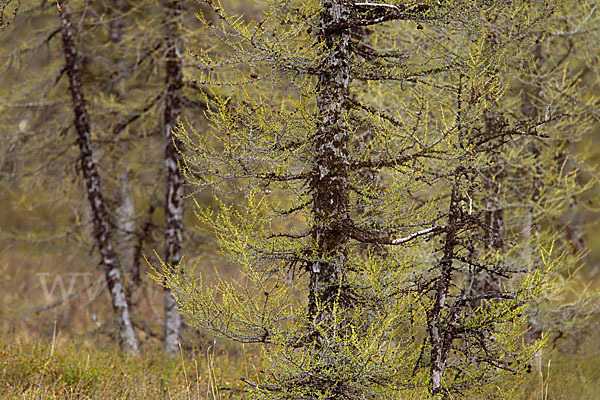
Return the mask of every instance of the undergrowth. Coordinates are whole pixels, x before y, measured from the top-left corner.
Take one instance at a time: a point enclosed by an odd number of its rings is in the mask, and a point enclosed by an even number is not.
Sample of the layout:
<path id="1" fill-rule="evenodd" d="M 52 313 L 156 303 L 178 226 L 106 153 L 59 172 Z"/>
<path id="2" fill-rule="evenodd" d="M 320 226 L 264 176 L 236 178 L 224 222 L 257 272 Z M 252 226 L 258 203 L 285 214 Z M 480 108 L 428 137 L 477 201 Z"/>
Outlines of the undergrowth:
<path id="1" fill-rule="evenodd" d="M 240 360 L 221 351 L 215 352 L 210 349 L 199 354 L 187 354 L 182 350 L 178 360 L 166 358 L 160 349 L 149 350 L 139 358 L 128 358 L 120 355 L 117 347 L 98 349 L 94 344 L 48 341 L 35 342 L 30 339 L 19 338 L 10 342 L 6 336 L 0 340 L 0 399 L 204 399 L 208 400 L 227 399 L 243 399 L 248 397 L 241 389 L 241 378 L 254 358 L 246 353 Z"/>
<path id="2" fill-rule="evenodd" d="M 53 399 L 158 399 L 205 400 L 250 399 L 249 394 L 243 390 L 242 377 L 257 379 L 261 366 L 260 359 L 254 351 L 243 350 L 238 354 L 234 352 L 230 353 L 219 346 L 197 351 L 182 350 L 178 359 L 168 359 L 159 347 L 146 347 L 140 358 L 123 356 L 116 345 L 110 346 L 64 338 L 60 340 L 36 340 L 29 336 L 0 335 L 0 399 L 12 400 Z M 597 341 L 587 334 L 585 339 L 576 345 L 569 339 L 563 346 L 548 349 L 528 376 L 526 390 L 521 400 L 600 400 L 600 360 Z"/>

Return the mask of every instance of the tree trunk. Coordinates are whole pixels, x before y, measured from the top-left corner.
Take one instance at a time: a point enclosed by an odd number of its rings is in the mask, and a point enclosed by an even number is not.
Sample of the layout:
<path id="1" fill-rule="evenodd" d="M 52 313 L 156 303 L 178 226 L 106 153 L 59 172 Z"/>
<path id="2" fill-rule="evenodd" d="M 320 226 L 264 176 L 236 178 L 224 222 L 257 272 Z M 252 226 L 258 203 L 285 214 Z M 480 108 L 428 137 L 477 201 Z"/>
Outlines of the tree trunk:
<path id="1" fill-rule="evenodd" d="M 349 160 L 348 147 L 351 132 L 344 124 L 344 114 L 348 103 L 350 76 L 350 60 L 351 33 L 349 28 L 344 26 L 350 20 L 351 12 L 350 3 L 344 0 L 323 0 L 319 34 L 330 51 L 321 68 L 317 88 L 318 127 L 315 145 L 315 157 L 311 185 L 313 196 L 313 212 L 314 222 L 313 237 L 316 247 L 318 261 L 312 263 L 310 274 L 309 309 L 309 316 L 319 322 L 328 322 L 336 299 L 343 304 L 344 296 L 338 296 L 338 291 L 343 289 L 344 269 L 347 259 L 349 194 L 348 171 Z"/>
<path id="2" fill-rule="evenodd" d="M 177 125 L 181 113 L 182 69 L 182 57 L 179 46 L 179 20 L 181 12 L 181 5 L 179 0 L 171 0 L 167 6 L 167 16 L 168 20 L 166 40 L 168 47 L 166 58 L 166 80 L 167 88 L 165 97 L 164 120 L 164 129 L 166 141 L 165 147 L 166 187 L 165 214 L 166 218 L 165 227 L 165 261 L 170 269 L 178 269 L 181 261 L 181 248 L 183 233 L 183 180 L 179 169 L 178 162 L 180 155 L 175 145 L 177 140 L 173 133 Z M 177 309 L 177 304 L 170 289 L 165 288 L 164 296 L 165 326 L 165 333 L 164 350 L 171 355 L 176 355 L 181 334 L 181 317 Z"/>
<path id="3" fill-rule="evenodd" d="M 138 354 L 138 346 L 130 316 L 122 282 L 118 259 L 112 245 L 110 238 L 110 227 L 100 186 L 100 178 L 92 154 L 90 125 L 83 92 L 79 60 L 74 41 L 74 35 L 67 8 L 59 8 L 64 54 L 66 65 L 66 69 L 69 79 L 75 117 L 75 124 L 80 152 L 80 164 L 87 190 L 88 200 L 90 204 L 93 218 L 94 235 L 99 249 L 113 308 L 116 315 L 119 340 L 122 349 L 129 353 Z"/>
<path id="4" fill-rule="evenodd" d="M 123 272 L 125 276 L 126 292 L 127 302 L 132 306 L 131 296 L 135 287 L 140 283 L 139 274 L 139 263 L 136 258 L 137 253 L 135 213 L 135 203 L 131 193 L 131 185 L 129 169 L 129 163 L 125 159 L 119 174 L 118 186 L 115 193 L 118 206 L 116 213 L 117 219 L 116 224 L 119 231 L 118 240 Z M 113 90 L 119 100 L 121 99 L 124 91 L 123 84 L 126 73 L 125 59 L 119 52 L 119 48 L 122 44 L 124 23 L 123 15 L 125 6 L 125 0 L 111 0 L 109 36 L 114 54 L 112 60 L 118 72 Z M 126 143 L 122 143 L 121 148 L 125 154 L 130 149 Z"/>
<path id="5" fill-rule="evenodd" d="M 446 227 L 446 235 L 444 243 L 444 254 L 439 263 L 440 275 L 437 279 L 433 306 L 428 316 L 428 328 L 431 347 L 431 373 L 430 392 L 435 396 L 444 392 L 442 381 L 447 365 L 448 356 L 454 337 L 454 326 L 461 308 L 453 306 L 448 314 L 444 316 L 444 311 L 451 286 L 453 271 L 453 263 L 457 241 L 457 233 L 460 215 L 460 208 L 457 183 L 455 183 L 451 193 L 449 209 L 448 223 Z"/>
<path id="6" fill-rule="evenodd" d="M 505 227 L 504 218 L 504 211 L 502 201 L 502 196 L 504 172 L 504 166 L 501 154 L 492 154 L 490 166 L 484 171 L 482 176 L 484 188 L 485 215 L 485 224 L 487 228 L 484 240 L 486 251 L 502 251 L 504 247 L 504 231 Z M 476 269 L 473 275 L 470 292 L 472 296 L 477 296 L 489 294 L 500 294 L 502 291 L 502 283 L 499 275 L 493 275 L 488 272 L 481 269 Z M 485 124 L 485 133 L 491 137 L 499 135 L 502 128 L 501 116 L 491 112 L 484 114 Z M 477 300 L 472 303 L 472 309 L 480 307 L 481 300 Z"/>
<path id="7" fill-rule="evenodd" d="M 120 173 L 119 180 L 119 186 L 116 191 L 117 202 L 118 206 L 116 213 L 117 220 L 116 223 L 120 233 L 117 238 L 120 245 L 120 249 L 119 253 L 124 264 L 122 265 L 124 274 L 126 277 L 127 288 L 126 293 L 128 303 L 131 305 L 131 296 L 135 284 L 139 283 L 139 271 L 135 271 L 134 265 L 136 253 L 135 232 L 136 228 L 135 217 L 135 208 L 134 201 L 131 195 L 129 172 L 126 169 Z M 126 164 L 124 168 L 129 167 Z"/>

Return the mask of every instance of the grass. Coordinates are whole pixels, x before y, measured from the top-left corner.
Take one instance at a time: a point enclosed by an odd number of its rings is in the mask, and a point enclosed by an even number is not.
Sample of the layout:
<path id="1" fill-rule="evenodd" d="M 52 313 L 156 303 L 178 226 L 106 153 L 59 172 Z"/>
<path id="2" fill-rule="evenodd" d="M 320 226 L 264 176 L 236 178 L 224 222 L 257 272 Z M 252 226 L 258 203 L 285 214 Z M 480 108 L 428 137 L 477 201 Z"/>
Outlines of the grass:
<path id="1" fill-rule="evenodd" d="M 231 355 L 225 350 L 213 351 L 213 347 L 203 351 L 182 351 L 178 359 L 167 358 L 159 348 L 147 348 L 140 358 L 122 356 L 116 346 L 99 346 L 95 343 L 81 342 L 76 339 L 59 339 L 55 336 L 50 340 L 34 340 L 24 337 L 11 338 L 4 334 L 0 340 L 0 399 L 11 399 L 160 399 L 203 400 L 249 399 L 239 378 L 246 375 L 247 370 L 260 363 L 257 355 L 247 352 Z M 600 359 L 596 340 L 588 340 L 576 349 L 558 348 L 546 353 L 537 368 L 529 375 L 527 389 L 521 400 L 600 400 Z"/>
<path id="2" fill-rule="evenodd" d="M 166 358 L 160 347 L 162 304 L 162 288 L 148 283 L 137 295 L 134 315 L 141 328 L 137 331 L 143 351 L 141 358 L 123 358 L 113 340 L 112 309 L 106 295 L 91 299 L 84 294 L 54 309 L 36 314 L 29 311 L 57 300 L 59 293 L 49 300 L 44 297 L 37 272 L 48 273 L 50 283 L 64 263 L 80 267 L 72 272 L 87 271 L 85 261 L 90 255 L 70 252 L 67 248 L 52 247 L 38 252 L 35 248 L 2 246 L 0 239 L 0 271 L 4 279 L 0 281 L 0 319 L 3 323 L 0 333 L 0 399 L 168 399 L 197 400 L 250 399 L 239 378 L 244 377 L 259 381 L 258 377 L 250 376 L 264 369 L 258 356 L 251 350 L 225 343 L 215 342 L 205 333 L 188 329 L 184 336 L 187 344 L 200 346 L 199 350 L 182 350 L 177 360 Z M 525 377 L 525 394 L 517 400 L 599 400 L 600 394 L 600 317 L 596 316 L 585 321 L 581 329 L 566 331 L 555 349 L 547 351 L 532 372 Z M 92 321 L 92 315 L 102 322 L 101 327 Z M 593 290 L 597 290 L 600 279 L 595 278 Z M 576 294 L 583 290 L 583 285 L 574 289 Z M 65 260 L 62 254 L 70 254 L 71 259 Z M 224 274 L 234 274 L 229 270 L 223 270 Z"/>
<path id="3" fill-rule="evenodd" d="M 158 348 L 146 351 L 141 358 L 123 357 L 115 346 L 101 349 L 92 344 L 61 341 L 33 341 L 22 338 L 10 340 L 5 336 L 0 341 L 0 398 L 5 399 L 207 399 L 244 399 L 246 395 L 240 388 L 239 376 L 243 376 L 244 360 L 231 357 L 224 351 L 216 353 L 211 351 L 195 354 L 182 351 L 178 360 L 168 359 Z"/>
<path id="4" fill-rule="evenodd" d="M 537 377 L 533 377 L 532 387 L 528 392 L 527 400 L 596 400 L 600 399 L 600 359 L 597 348 L 593 352 L 573 354 L 552 352 L 543 360 L 541 370 L 537 371 Z"/>

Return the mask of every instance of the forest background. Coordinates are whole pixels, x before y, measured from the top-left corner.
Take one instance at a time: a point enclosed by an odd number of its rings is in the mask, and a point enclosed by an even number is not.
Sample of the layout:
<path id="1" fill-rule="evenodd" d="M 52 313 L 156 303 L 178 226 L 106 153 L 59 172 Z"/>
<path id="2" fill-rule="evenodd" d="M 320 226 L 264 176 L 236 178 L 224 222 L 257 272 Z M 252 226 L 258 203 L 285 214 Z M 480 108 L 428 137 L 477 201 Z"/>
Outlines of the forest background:
<path id="1" fill-rule="evenodd" d="M 169 72 L 168 43 L 180 43 L 182 49 L 206 49 L 206 26 L 194 16 L 196 12 L 215 18 L 207 4 L 186 1 L 178 11 L 169 2 L 109 0 L 96 2 L 71 2 L 69 10 L 81 63 L 81 86 L 85 94 L 92 128 L 93 162 L 98 166 L 106 208 L 123 274 L 124 292 L 129 299 L 131 318 L 143 357 L 141 362 L 121 358 L 117 344 L 119 333 L 104 274 L 98 264 L 98 242 L 92 233 L 94 214 L 90 211 L 85 180 L 81 177 L 72 102 L 65 63 L 60 13 L 53 2 L 4 2 L 1 39 L 0 120 L 1 145 L 0 166 L 0 242 L 2 346 L 0 390 L 10 396 L 77 398 L 93 392 L 95 397 L 166 397 L 243 398 L 239 378 L 261 374 L 261 361 L 258 352 L 213 337 L 211 333 L 182 324 L 181 347 L 165 347 L 164 289 L 149 277 L 149 265 L 160 266 L 160 259 L 168 259 L 169 195 L 169 172 L 165 165 L 165 127 L 170 89 L 180 90 L 181 121 L 186 120 L 199 132 L 207 123 L 203 116 L 208 95 L 193 77 L 198 68 L 193 57 L 181 57 L 181 88 Z M 583 293 L 594 293 L 600 284 L 600 231 L 596 221 L 598 186 L 593 186 L 570 204 L 568 212 L 558 218 L 578 260 L 572 269 L 560 272 L 567 281 L 561 300 L 560 314 L 573 313 L 576 317 L 541 321 L 542 328 L 549 331 L 549 343 L 528 379 L 527 398 L 598 398 L 600 340 L 596 337 L 600 321 L 595 307 L 587 305 L 583 316 L 576 311 Z M 188 263 L 209 276 L 233 277 L 237 268 L 227 262 L 210 232 L 198 228 L 193 205 L 185 201 L 181 247 Z M 600 160 L 597 120 L 591 119 L 588 133 L 567 146 L 569 152 L 585 158 L 592 167 Z M 249 21 L 261 19 L 261 3 L 232 1 L 223 5 Z M 580 79 L 587 80 L 592 94 L 600 94 L 594 60 L 587 60 Z M 598 30 L 594 1 L 581 14 L 589 17 L 586 35 Z M 200 206 L 216 207 L 209 192 L 193 193 Z M 177 31 L 170 23 L 174 15 L 183 21 Z M 193 195 L 183 184 L 182 197 Z M 591 48 L 586 56 L 599 57 Z"/>

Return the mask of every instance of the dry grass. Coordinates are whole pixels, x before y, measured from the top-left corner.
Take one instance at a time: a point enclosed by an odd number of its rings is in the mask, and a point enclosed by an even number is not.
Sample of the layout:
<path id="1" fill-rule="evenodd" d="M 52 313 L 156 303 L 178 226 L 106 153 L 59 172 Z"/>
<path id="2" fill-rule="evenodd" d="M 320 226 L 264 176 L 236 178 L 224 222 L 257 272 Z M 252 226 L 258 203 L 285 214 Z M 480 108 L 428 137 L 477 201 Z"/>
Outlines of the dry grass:
<path id="1" fill-rule="evenodd" d="M 63 340 L 56 337 L 50 341 L 45 340 L 34 342 L 29 339 L 4 337 L 0 343 L 0 398 L 5 399 L 179 399 L 192 400 L 243 399 L 248 397 L 242 390 L 239 377 L 243 376 L 244 358 L 232 357 L 227 352 L 210 350 L 201 352 L 182 351 L 178 360 L 167 359 L 159 349 L 147 349 L 141 358 L 122 357 L 115 346 L 100 349 L 94 344 Z M 256 362 L 255 358 L 251 356 L 250 362 Z"/>

